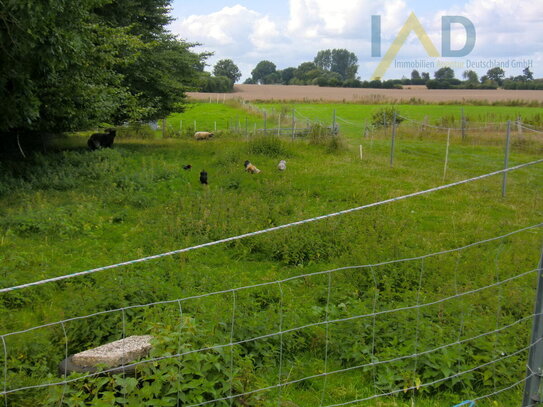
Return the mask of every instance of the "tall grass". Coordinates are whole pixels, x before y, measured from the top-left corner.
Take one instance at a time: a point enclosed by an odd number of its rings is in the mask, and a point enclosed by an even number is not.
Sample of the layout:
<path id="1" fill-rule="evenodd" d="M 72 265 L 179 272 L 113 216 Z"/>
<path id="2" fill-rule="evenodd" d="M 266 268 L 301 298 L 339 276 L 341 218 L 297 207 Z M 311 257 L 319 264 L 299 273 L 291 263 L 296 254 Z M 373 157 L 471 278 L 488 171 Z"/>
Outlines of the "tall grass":
<path id="1" fill-rule="evenodd" d="M 0 276 L 4 287 L 190 246 L 365 204 L 442 184 L 444 144 L 438 134 L 398 136 L 394 167 L 389 166 L 390 139 L 376 133 L 372 139 L 364 139 L 364 159 L 349 144 L 358 144 L 362 135 L 346 132 L 339 137 L 317 131 L 304 140 L 248 136 L 227 132 L 210 141 L 198 142 L 187 136 L 173 139 L 119 137 L 113 150 L 86 151 L 83 135 L 60 141 L 61 151 L 35 155 L 26 162 L 3 162 L 0 178 Z M 457 247 L 542 221 L 543 171 L 538 166 L 510 174 L 507 198 L 501 198 L 500 179 L 496 178 L 418 198 L 210 248 L 0 296 L 0 333 L 128 305 L 175 299 L 346 266 L 415 256 Z M 314 328 L 250 343 L 223 352 L 203 352 L 194 358 L 156 364 L 143 369 L 140 382 L 122 381 L 122 377 L 102 378 L 47 391 L 23 392 L 7 397 L 11 405 L 55 405 L 99 402 L 122 403 L 125 396 L 135 405 L 162 401 L 176 406 L 174 383 L 186 383 L 186 399 L 208 399 L 216 394 L 240 393 L 277 383 L 280 346 L 283 350 L 283 381 L 322 373 L 324 351 L 328 348 L 329 370 L 394 358 L 489 331 L 533 312 L 534 280 L 528 277 L 489 291 L 416 311 L 385 315 L 373 321 L 369 319 Z M 535 230 L 490 245 L 425 261 L 333 273 L 329 305 L 327 276 L 308 277 L 283 284 L 239 292 L 236 297 L 234 340 L 241 340 L 277 331 L 281 312 L 283 329 L 362 314 L 436 300 L 533 269 L 539 259 L 541 231 Z M 229 293 L 183 302 L 184 330 L 179 332 L 180 317 L 178 303 L 118 313 L 65 323 L 70 354 L 131 334 L 151 333 L 157 337 L 155 353 L 177 351 L 180 342 L 188 349 L 230 342 L 233 296 Z M 412 360 L 330 376 L 325 389 L 321 378 L 283 388 L 282 398 L 301 406 L 313 406 L 325 390 L 326 402 L 338 402 L 434 380 L 525 346 L 530 328 L 528 321 L 498 337 L 486 338 L 418 358 L 416 371 Z M 42 383 L 57 376 L 57 364 L 64 358 L 65 340 L 61 325 L 7 339 L 8 359 L 8 388 Z M 525 362 L 520 356 L 460 379 L 383 401 L 408 406 L 412 397 L 421 406 L 446 406 L 523 378 Z M 455 138 L 450 148 L 448 182 L 502 168 L 503 145 L 465 143 Z M 204 104 L 171 119 L 209 123 L 230 115 L 232 107 L 222 116 Z M 237 405 L 274 405 L 277 393 L 272 391 L 237 400 Z M 514 147 L 510 165 L 538 158 L 538 150 Z M 519 393 L 506 393 L 485 405 L 515 405 Z M 247 158 L 263 171 L 259 174 L 246 174 L 242 167 Z M 209 173 L 209 186 L 200 185 L 197 175 L 202 168 Z M 286 172 L 276 171 L 277 161 L 287 157 Z M 229 381 L 230 356 L 235 359 L 234 381 Z M 178 374 L 183 365 L 192 371 L 190 378 Z M 218 383 L 214 394 L 203 383 Z"/>

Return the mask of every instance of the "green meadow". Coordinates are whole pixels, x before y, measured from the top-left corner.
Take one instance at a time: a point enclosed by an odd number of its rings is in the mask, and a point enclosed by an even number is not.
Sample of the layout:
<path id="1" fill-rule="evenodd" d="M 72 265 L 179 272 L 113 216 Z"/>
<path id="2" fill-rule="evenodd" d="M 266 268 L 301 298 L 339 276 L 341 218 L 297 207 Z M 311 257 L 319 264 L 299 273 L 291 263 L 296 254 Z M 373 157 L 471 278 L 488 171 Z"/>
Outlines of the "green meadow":
<path id="1" fill-rule="evenodd" d="M 209 405 L 270 406 L 327 406 L 388 393 L 394 394 L 355 404 L 377 406 L 450 406 L 501 390 L 524 378 L 532 318 L 536 279 L 535 273 L 541 253 L 542 228 L 536 228 L 462 250 L 417 260 L 320 273 L 342 267 L 370 265 L 454 249 L 540 223 L 543 215 L 543 166 L 535 165 L 508 174 L 506 196 L 502 198 L 502 175 L 428 194 L 248 238 L 48 284 L 0 294 L 0 335 L 52 323 L 47 327 L 3 337 L 5 354 L 0 350 L 0 366 L 6 366 L 0 380 L 7 390 L 61 381 L 57 368 L 64 356 L 131 335 L 151 334 L 156 338 L 151 357 L 182 355 L 140 365 L 136 377 L 103 375 L 54 386 L 8 393 L 7 406 L 192 405 L 235 396 Z M 75 134 L 56 140 L 47 153 L 32 153 L 28 161 L 0 161 L 0 289 L 175 250 L 377 202 L 502 169 L 504 164 L 505 127 L 479 134 L 453 132 L 445 166 L 447 133 L 433 129 L 422 133 L 417 125 L 399 125 L 391 164 L 391 129 L 371 126 L 372 117 L 382 106 L 338 104 L 255 105 L 194 103 L 183 113 L 169 116 L 165 130 L 122 129 L 113 148 L 90 152 L 86 148 L 87 134 Z M 470 124 L 517 120 L 541 126 L 541 108 L 466 106 L 463 111 Z M 460 126 L 461 106 L 401 105 L 396 107 L 402 116 L 436 125 Z M 289 127 L 293 108 L 300 127 L 309 119 L 330 125 L 335 112 L 340 134 L 334 137 L 320 132 L 297 138 L 253 131 L 266 128 Z M 542 158 L 542 135 L 514 130 L 511 141 L 510 167 Z M 521 385 L 477 402 L 477 406 L 517 406 L 523 391 Z M 165 301 L 172 302 L 95 315 L 58 324 L 54 322 L 120 308 Z M 207 141 L 194 141 L 193 130 L 215 131 L 215 137 Z M 263 172 L 253 175 L 244 171 L 243 161 L 249 160 Z M 200 185 L 198 173 L 208 171 L 209 185 Z M 281 173 L 275 166 L 284 158 L 288 169 Z M 495 287 L 460 295 L 496 283 Z"/>

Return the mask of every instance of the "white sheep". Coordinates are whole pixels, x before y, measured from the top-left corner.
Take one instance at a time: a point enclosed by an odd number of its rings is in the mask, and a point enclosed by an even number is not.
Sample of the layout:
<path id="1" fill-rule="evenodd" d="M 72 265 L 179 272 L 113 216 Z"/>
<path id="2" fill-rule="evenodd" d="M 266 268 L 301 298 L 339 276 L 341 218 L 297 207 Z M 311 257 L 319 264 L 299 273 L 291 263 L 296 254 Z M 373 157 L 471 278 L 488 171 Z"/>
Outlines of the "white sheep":
<path id="1" fill-rule="evenodd" d="M 285 160 L 281 160 L 278 165 L 277 167 L 279 169 L 277 170 L 284 171 L 286 170 L 286 162 Z"/>
<path id="2" fill-rule="evenodd" d="M 214 133 L 210 132 L 203 132 L 199 131 L 194 134 L 194 138 L 197 140 L 206 140 L 214 136 Z"/>

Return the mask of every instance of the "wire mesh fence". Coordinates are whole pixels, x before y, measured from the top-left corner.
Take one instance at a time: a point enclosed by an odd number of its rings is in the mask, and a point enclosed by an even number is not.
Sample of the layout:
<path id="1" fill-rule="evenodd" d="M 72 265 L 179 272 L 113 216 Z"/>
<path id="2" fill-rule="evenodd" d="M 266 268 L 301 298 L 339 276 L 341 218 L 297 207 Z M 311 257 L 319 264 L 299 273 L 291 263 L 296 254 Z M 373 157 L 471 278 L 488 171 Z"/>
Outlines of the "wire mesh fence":
<path id="1" fill-rule="evenodd" d="M 443 391 L 468 391 L 475 401 L 503 393 L 531 378 L 535 373 L 523 377 L 528 352 L 540 343 L 542 338 L 529 342 L 527 333 L 533 320 L 542 314 L 532 311 L 535 277 L 541 273 L 541 265 L 512 249 L 512 245 L 539 239 L 543 224 L 537 224 L 457 248 L 415 257 L 320 271 L 273 281 L 145 304 L 134 304 L 2 333 L 2 395 L 5 405 L 17 405 L 22 399 L 46 400 L 59 405 L 104 386 L 110 386 L 126 400 L 142 400 L 154 383 L 168 383 L 171 405 L 249 405 L 263 399 L 279 402 L 288 398 L 293 388 L 314 392 L 312 403 L 330 407 L 365 402 L 396 395 L 411 397 Z M 138 376 L 129 379 L 124 375 L 109 377 L 115 368 L 69 376 L 55 372 L 61 360 L 92 345 L 147 332 L 155 337 L 154 348 L 148 359 L 122 364 L 122 369 L 137 368 Z M 380 202 L 208 243 L 130 261 L 1 289 L 0 294 L 8 295 L 30 287 L 37 287 L 263 234 L 431 193 L 542 163 L 543 159 L 533 162 Z M 340 394 L 335 391 L 341 383 L 365 383 Z M 482 253 L 493 255 L 495 261 L 488 263 L 477 262 Z M 514 266 L 502 267 L 502 260 L 515 258 Z"/>

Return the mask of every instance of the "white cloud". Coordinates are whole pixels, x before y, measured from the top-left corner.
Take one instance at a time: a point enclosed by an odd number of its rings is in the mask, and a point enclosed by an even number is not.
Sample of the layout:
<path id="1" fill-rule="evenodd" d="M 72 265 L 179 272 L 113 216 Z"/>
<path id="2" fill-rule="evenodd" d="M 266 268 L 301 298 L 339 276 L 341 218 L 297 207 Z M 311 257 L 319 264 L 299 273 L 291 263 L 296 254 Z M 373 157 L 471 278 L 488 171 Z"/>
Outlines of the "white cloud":
<path id="1" fill-rule="evenodd" d="M 272 61 L 281 69 L 312 60 L 319 50 L 330 48 L 347 48 L 358 56 L 360 65 L 359 74 L 364 78 L 369 77 L 379 60 L 371 57 L 371 15 L 380 15 L 382 23 L 382 53 L 384 54 L 401 29 L 412 10 L 406 0 L 289 0 L 289 15 L 286 19 L 264 14 L 241 5 L 225 7 L 218 11 L 205 15 L 191 15 L 172 24 L 173 32 L 190 41 L 202 43 L 203 49 L 216 52 L 209 62 L 212 66 L 218 59 L 231 58 L 239 66 L 246 78 L 257 63 L 264 59 Z M 468 17 L 475 25 L 477 32 L 476 47 L 470 58 L 527 58 L 541 61 L 540 51 L 543 47 L 543 6 L 534 4 L 535 0 L 467 0 L 461 5 L 433 13 L 415 12 L 436 47 L 441 49 L 441 16 L 446 15 L 462 15 Z M 412 33 L 398 55 L 399 59 L 425 58 L 427 54 L 416 36 Z M 465 32 L 460 26 L 455 29 L 453 24 L 452 43 L 454 49 L 461 48 L 465 42 Z M 389 77 L 398 74 L 391 69 Z"/>
<path id="2" fill-rule="evenodd" d="M 474 54 L 486 57 L 494 57 L 511 58 L 522 55 L 527 55 L 540 51 L 543 47 L 543 6 L 539 1 L 529 0 L 471 0 L 461 7 L 456 7 L 436 13 L 440 15 L 464 15 L 474 23 L 477 33 L 477 42 Z M 459 38 L 459 43 L 464 43 Z"/>
<path id="3" fill-rule="evenodd" d="M 175 22 L 171 27 L 173 32 L 192 42 L 199 42 L 205 47 L 215 51 L 219 55 L 227 55 L 231 58 L 235 55 L 242 55 L 246 53 L 271 49 L 275 43 L 282 41 L 279 29 L 274 21 L 260 13 L 240 5 L 236 5 L 232 7 L 225 7 L 219 11 L 206 15 L 193 15 Z"/>
<path id="4" fill-rule="evenodd" d="M 290 19 L 288 25 L 289 33 L 299 38 L 312 39 L 325 38 L 360 38 L 369 39 L 371 32 L 371 15 L 382 15 L 382 31 L 397 32 L 407 17 L 409 13 L 404 0 L 365 0 L 361 1 L 345 0 L 290 0 Z"/>
<path id="5" fill-rule="evenodd" d="M 256 49 L 263 50 L 273 48 L 275 44 L 280 38 L 280 34 L 275 23 L 270 20 L 268 16 L 259 19 L 255 22 L 252 34 L 248 37 Z"/>
<path id="6" fill-rule="evenodd" d="M 240 5 L 230 7 L 225 7 L 218 11 L 207 15 L 193 15 L 175 22 L 172 26 L 172 32 L 189 41 L 202 44 L 202 49 L 214 52 L 214 56 L 209 59 L 208 63 L 212 65 L 218 60 L 226 58 L 233 59 L 243 73 L 245 78 L 260 59 L 268 59 L 276 61 L 272 58 L 285 52 L 279 49 L 289 42 L 282 34 L 276 23 L 270 19 L 270 17 Z"/>

